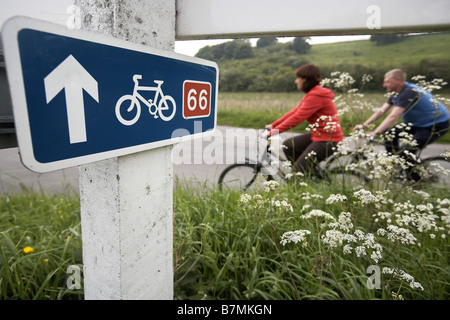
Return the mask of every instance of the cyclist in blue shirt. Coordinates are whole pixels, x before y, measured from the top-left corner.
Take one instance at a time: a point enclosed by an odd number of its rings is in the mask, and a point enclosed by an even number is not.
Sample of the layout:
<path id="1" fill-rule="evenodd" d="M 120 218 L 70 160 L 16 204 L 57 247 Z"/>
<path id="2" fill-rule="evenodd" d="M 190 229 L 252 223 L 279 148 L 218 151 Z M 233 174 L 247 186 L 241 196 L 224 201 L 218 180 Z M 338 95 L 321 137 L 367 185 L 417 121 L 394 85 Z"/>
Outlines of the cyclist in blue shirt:
<path id="1" fill-rule="evenodd" d="M 357 130 L 362 129 L 382 117 L 387 111 L 393 107 L 392 111 L 374 131 L 369 133 L 373 137 L 381 133 L 387 132 L 395 123 L 401 115 L 405 124 L 402 130 L 390 130 L 390 136 L 393 140 L 386 144 L 386 148 L 388 152 L 400 152 L 404 156 L 406 150 L 415 154 L 444 134 L 449 131 L 449 113 L 446 107 L 436 99 L 433 95 L 417 85 L 406 82 L 406 73 L 400 69 L 393 69 L 385 74 L 383 86 L 388 92 L 392 92 L 393 94 L 384 105 L 367 120 L 362 124 L 356 125 L 352 130 Z M 410 133 L 417 144 L 415 147 L 407 147 L 403 150 L 399 150 L 399 141 L 402 131 Z M 418 180 L 417 176 L 412 175 L 413 180 Z"/>

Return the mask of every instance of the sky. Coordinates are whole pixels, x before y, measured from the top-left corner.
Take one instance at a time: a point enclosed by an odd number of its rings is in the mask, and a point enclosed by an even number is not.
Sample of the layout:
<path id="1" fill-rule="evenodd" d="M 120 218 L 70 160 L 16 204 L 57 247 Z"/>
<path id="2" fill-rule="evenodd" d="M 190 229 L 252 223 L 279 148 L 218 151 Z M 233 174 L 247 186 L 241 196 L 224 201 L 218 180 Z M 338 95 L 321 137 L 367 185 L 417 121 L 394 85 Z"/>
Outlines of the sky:
<path id="1" fill-rule="evenodd" d="M 70 8 L 74 0 L 0 0 L 0 26 L 10 17 L 17 15 L 23 15 L 32 17 L 65 25 L 71 13 Z M 230 41 L 230 39 L 221 39 L 219 40 L 202 40 L 180 41 L 176 41 L 175 46 L 175 52 L 186 55 L 193 56 L 203 47 L 209 45 L 213 45 L 221 43 L 225 41 Z M 366 39 L 370 37 L 365 35 L 363 36 L 331 36 L 311 37 L 310 44 L 315 44 Z M 280 42 L 292 41 L 292 38 L 279 38 Z M 252 45 L 256 45 L 257 39 L 250 39 Z"/>

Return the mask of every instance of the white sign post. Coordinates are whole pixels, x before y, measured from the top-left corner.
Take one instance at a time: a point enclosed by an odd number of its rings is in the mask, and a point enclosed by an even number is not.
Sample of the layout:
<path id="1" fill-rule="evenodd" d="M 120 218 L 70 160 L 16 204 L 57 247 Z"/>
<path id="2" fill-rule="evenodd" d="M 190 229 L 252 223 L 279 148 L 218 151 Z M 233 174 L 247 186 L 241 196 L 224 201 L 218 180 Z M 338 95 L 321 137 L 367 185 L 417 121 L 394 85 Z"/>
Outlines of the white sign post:
<path id="1" fill-rule="evenodd" d="M 173 268 L 172 263 L 173 241 L 173 166 L 171 160 L 171 145 L 160 148 L 80 166 L 79 173 L 82 225 L 85 299 L 173 299 Z M 93 0 L 78 0 L 74 3 L 81 9 L 81 24 L 83 29 L 99 32 L 166 50 L 173 50 L 175 37 L 175 0 L 124 0 L 113 2 L 111 6 L 105 7 L 96 6 Z"/>

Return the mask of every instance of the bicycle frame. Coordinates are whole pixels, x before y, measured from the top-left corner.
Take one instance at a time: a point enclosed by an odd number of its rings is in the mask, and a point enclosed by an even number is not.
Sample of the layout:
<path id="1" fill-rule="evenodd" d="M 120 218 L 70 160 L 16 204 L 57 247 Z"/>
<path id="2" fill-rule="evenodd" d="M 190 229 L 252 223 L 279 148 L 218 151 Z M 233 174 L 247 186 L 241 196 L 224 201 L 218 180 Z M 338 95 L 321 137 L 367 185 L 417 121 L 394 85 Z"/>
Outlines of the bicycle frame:
<path id="1" fill-rule="evenodd" d="M 264 148 L 261 148 L 260 143 L 261 140 L 266 140 L 259 135 L 258 134 L 257 141 L 257 158 L 258 156 L 257 163 L 261 169 L 261 174 L 269 176 L 273 176 L 278 175 L 284 179 L 285 173 L 282 169 L 281 163 L 287 160 L 282 156 L 278 150 L 275 153 L 271 148 L 271 144 L 267 139 L 267 144 Z M 249 162 L 251 160 L 246 158 Z M 259 150 L 263 149 L 262 152 Z"/>
<path id="2" fill-rule="evenodd" d="M 133 97 L 139 98 L 149 109 L 151 114 L 155 115 L 157 111 L 157 108 L 153 114 L 151 111 L 151 107 L 153 106 L 157 107 L 156 104 L 157 101 L 159 96 L 163 97 L 165 95 L 162 91 L 161 87 L 164 82 L 165 81 L 158 80 L 154 80 L 154 81 L 157 85 L 157 87 L 142 86 L 139 85 L 138 80 L 142 79 L 142 75 L 133 75 L 133 80 L 135 84 L 133 91 Z M 151 99 L 148 100 L 143 97 L 138 91 L 156 91 L 155 96 L 153 100 Z"/>

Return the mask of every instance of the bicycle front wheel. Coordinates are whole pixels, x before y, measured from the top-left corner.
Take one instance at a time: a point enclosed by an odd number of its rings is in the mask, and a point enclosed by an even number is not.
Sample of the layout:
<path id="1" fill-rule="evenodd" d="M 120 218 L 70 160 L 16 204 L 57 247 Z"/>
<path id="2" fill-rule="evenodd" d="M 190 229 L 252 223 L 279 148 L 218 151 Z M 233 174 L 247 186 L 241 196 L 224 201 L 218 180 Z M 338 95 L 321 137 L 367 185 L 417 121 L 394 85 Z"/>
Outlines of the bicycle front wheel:
<path id="1" fill-rule="evenodd" d="M 252 188 L 256 188 L 261 185 L 264 180 L 273 180 L 273 177 L 269 176 L 264 176 L 260 174 L 261 170 L 261 165 L 259 164 L 241 163 L 243 164 L 233 164 L 224 169 L 224 171 L 220 174 L 218 182 L 219 188 L 221 190 L 231 190 L 244 191 L 248 190 Z"/>

